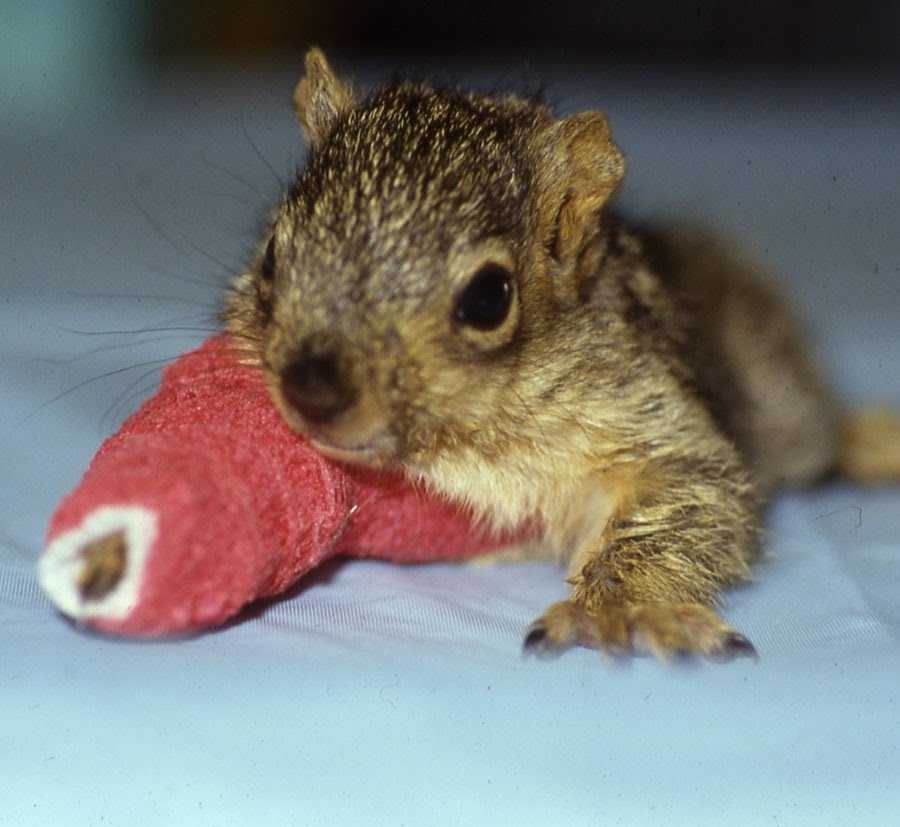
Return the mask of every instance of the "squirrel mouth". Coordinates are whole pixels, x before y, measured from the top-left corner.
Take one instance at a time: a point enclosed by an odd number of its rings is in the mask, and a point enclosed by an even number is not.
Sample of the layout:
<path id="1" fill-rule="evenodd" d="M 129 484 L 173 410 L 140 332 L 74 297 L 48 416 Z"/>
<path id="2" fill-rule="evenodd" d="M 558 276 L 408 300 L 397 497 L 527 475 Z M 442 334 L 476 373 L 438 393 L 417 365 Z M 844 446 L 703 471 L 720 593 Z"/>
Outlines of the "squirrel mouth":
<path id="1" fill-rule="evenodd" d="M 371 423 L 369 427 L 342 427 L 333 423 L 317 423 L 302 417 L 285 399 L 283 394 L 277 388 L 272 390 L 272 397 L 288 426 L 309 442 L 323 455 L 336 461 L 378 468 L 386 466 L 399 452 L 399 441 L 394 435 L 377 423 Z M 354 436 L 361 441 L 353 441 Z"/>
<path id="2" fill-rule="evenodd" d="M 346 444 L 330 440 L 320 434 L 310 434 L 308 438 L 312 445 L 321 453 L 327 457 L 338 461 L 375 467 L 380 467 L 387 464 L 396 451 L 395 440 L 387 435 L 379 436 L 365 443 L 351 444 Z"/>

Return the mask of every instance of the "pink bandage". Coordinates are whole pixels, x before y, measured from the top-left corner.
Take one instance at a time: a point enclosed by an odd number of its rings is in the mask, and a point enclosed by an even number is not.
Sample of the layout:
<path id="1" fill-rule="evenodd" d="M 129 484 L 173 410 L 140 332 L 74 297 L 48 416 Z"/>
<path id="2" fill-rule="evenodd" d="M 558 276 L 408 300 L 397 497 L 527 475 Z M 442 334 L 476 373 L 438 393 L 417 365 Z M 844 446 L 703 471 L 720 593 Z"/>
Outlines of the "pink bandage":
<path id="1" fill-rule="evenodd" d="M 108 632 L 147 636 L 180 634 L 222 623 L 254 599 L 279 593 L 324 560 L 337 554 L 378 557 L 407 562 L 453 558 L 488 550 L 512 541 L 472 524 L 470 516 L 397 476 L 347 468 L 326 459 L 287 426 L 273 405 L 259 370 L 241 364 L 228 336 L 220 334 L 179 359 L 164 372 L 161 387 L 100 449 L 81 482 L 54 512 L 47 534 L 48 546 L 39 563 L 41 583 L 60 610 L 77 621 Z"/>

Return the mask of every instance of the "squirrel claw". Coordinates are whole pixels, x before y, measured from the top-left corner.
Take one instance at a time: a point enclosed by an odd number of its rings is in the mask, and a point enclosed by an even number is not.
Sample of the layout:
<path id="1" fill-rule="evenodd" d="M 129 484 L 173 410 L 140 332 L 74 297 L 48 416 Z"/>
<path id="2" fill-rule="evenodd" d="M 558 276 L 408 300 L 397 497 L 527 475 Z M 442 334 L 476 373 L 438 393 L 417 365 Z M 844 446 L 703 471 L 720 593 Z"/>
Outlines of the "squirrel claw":
<path id="1" fill-rule="evenodd" d="M 558 656 L 572 644 L 564 642 L 555 642 L 550 636 L 547 630 L 539 621 L 532 625 L 527 633 L 523 642 L 523 655 L 534 655 L 542 659 L 549 659 Z"/>
<path id="2" fill-rule="evenodd" d="M 526 652 L 530 650 L 536 650 L 540 648 L 546 639 L 546 630 L 540 626 L 535 626 L 530 629 L 525 638 L 523 644 L 523 648 Z"/>
<path id="3" fill-rule="evenodd" d="M 759 660 L 759 656 L 753 644 L 743 635 L 736 630 L 727 634 L 725 638 L 722 642 L 721 654 L 711 654 L 710 659 L 718 661 L 726 661 L 734 659 L 738 657 L 749 657 L 755 660 Z"/>
<path id="4" fill-rule="evenodd" d="M 552 605 L 531 627 L 524 638 L 523 651 L 545 657 L 559 654 L 576 644 L 597 650 L 611 656 L 650 654 L 664 662 L 674 658 L 689 661 L 697 657 L 704 657 L 715 662 L 725 662 L 740 657 L 758 658 L 756 650 L 745 636 L 723 623 L 713 611 L 701 605 L 656 603 L 609 605 L 590 610 L 569 600 Z"/>

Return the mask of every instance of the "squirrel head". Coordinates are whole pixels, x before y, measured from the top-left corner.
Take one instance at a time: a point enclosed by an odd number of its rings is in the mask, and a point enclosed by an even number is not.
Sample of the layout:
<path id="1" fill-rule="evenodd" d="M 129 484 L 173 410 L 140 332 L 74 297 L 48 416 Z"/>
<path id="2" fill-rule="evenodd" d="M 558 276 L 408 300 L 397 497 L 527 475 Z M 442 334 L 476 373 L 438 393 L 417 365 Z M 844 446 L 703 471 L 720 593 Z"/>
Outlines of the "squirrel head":
<path id="1" fill-rule="evenodd" d="M 420 463 L 453 445 L 478 444 L 488 453 L 501 450 L 509 408 L 538 399 L 547 386 L 564 380 L 565 360 L 550 365 L 551 351 L 563 349 L 567 320 L 584 300 L 584 257 L 605 231 L 602 209 L 623 176 L 624 163 L 602 114 L 591 112 L 556 119 L 543 103 L 518 96 L 487 96 L 404 81 L 392 83 L 361 98 L 334 75 L 323 54 L 315 48 L 306 55 L 306 73 L 294 90 L 293 105 L 310 147 L 306 163 L 276 211 L 271 230 L 249 272 L 238 280 L 225 315 L 231 331 L 251 342 L 287 422 L 310 438 L 323 452 L 338 459 L 378 466 L 414 461 Z"/>

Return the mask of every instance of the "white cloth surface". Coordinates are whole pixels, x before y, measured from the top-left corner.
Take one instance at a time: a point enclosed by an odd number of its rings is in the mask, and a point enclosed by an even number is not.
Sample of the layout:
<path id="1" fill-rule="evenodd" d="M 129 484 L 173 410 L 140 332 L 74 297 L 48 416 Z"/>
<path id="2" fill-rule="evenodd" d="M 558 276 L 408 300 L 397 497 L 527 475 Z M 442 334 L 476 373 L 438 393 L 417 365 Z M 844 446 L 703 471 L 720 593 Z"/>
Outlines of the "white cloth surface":
<path id="1" fill-rule="evenodd" d="M 78 630 L 58 616 L 37 588 L 33 566 L 54 503 L 76 483 L 103 436 L 154 387 L 156 367 L 209 333 L 227 267 L 239 268 L 266 200 L 278 187 L 265 164 L 286 175 L 302 156 L 287 102 L 294 69 L 233 74 L 185 72 L 151 82 L 126 76 L 66 107 L 53 122 L 0 123 L 0 285 L 0 453 L 4 465 L 0 488 L 0 825 L 478 824 L 896 824 L 900 802 L 900 487 L 866 490 L 841 483 L 779 497 L 768 516 L 767 556 L 754 583 L 729 593 L 724 614 L 753 641 L 762 657 L 721 666 L 662 667 L 649 659 L 616 665 L 584 650 L 547 662 L 520 656 L 522 632 L 537 612 L 566 593 L 560 571 L 550 564 L 485 567 L 442 564 L 408 567 L 364 560 L 332 565 L 224 629 L 185 640 L 150 643 L 112 640 Z M 564 109 L 604 108 L 630 161 L 625 209 L 705 220 L 746 241 L 793 299 L 844 399 L 900 402 L 900 117 L 892 85 L 868 79 L 811 78 L 775 83 L 771 78 L 556 66 L 547 69 Z"/>

